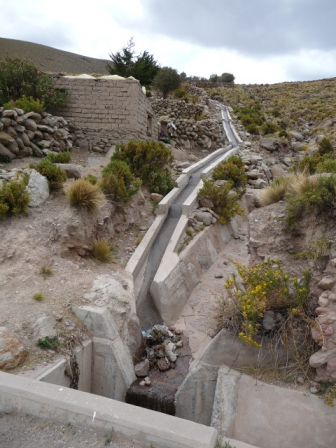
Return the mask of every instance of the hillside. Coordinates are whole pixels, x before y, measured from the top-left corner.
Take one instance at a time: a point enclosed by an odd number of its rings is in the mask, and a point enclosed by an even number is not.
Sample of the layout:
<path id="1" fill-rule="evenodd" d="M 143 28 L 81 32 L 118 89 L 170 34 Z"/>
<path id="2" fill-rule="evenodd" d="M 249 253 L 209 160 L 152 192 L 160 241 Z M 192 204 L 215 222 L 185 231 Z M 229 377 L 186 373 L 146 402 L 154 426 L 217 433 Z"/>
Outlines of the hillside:
<path id="1" fill-rule="evenodd" d="M 24 59 L 31 62 L 43 71 L 48 72 L 57 73 L 61 72 L 77 74 L 80 73 L 92 73 L 103 74 L 107 73 L 106 66 L 106 60 L 92 58 L 61 50 L 56 49 L 48 46 L 28 42 L 24 41 L 4 38 L 0 38 L 0 60 L 7 57 Z"/>
<path id="2" fill-rule="evenodd" d="M 320 135 L 325 135 L 334 143 L 336 143 L 335 117 L 336 113 L 336 77 L 324 80 L 260 85 L 237 85 L 233 88 L 208 89 L 211 97 L 219 99 L 230 105 L 248 132 L 253 135 L 276 135 L 286 138 L 291 131 L 301 132 L 307 140 Z"/>

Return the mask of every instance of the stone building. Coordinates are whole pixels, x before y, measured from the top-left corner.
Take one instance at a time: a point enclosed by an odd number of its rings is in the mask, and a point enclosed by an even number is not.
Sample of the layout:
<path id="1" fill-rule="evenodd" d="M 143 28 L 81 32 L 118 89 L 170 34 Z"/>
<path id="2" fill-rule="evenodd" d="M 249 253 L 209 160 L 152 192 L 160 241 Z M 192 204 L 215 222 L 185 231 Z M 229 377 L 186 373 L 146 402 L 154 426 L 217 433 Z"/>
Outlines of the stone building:
<path id="1" fill-rule="evenodd" d="M 60 76 L 56 78 L 56 86 L 67 90 L 69 94 L 69 100 L 66 108 L 60 112 L 69 122 L 70 128 L 76 139 L 77 145 L 98 151 L 107 151 L 112 144 L 123 143 L 133 139 L 158 139 L 158 124 L 150 103 L 143 91 L 139 82 L 133 78 L 124 78 L 117 76 L 109 76 L 95 77 L 88 75 L 80 75 L 78 76 Z"/>

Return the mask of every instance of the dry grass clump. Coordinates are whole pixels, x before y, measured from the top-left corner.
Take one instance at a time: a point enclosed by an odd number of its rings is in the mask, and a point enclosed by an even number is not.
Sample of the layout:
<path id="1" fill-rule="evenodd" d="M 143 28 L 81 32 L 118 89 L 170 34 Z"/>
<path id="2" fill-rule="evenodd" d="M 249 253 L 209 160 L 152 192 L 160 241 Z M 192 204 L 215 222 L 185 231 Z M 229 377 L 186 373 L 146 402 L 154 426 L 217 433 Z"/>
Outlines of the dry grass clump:
<path id="1" fill-rule="evenodd" d="M 266 206 L 277 202 L 284 199 L 288 195 L 296 195 L 304 193 L 309 190 L 310 190 L 316 186 L 318 182 L 318 178 L 314 176 L 310 176 L 306 171 L 294 173 L 285 177 L 279 178 L 273 181 L 272 184 L 261 192 L 259 200 L 261 206 Z"/>
<path id="2" fill-rule="evenodd" d="M 91 253 L 94 258 L 100 261 L 105 263 L 113 261 L 112 247 L 110 243 L 106 240 L 102 239 L 95 241 L 92 248 Z"/>
<path id="3" fill-rule="evenodd" d="M 43 266 L 40 271 L 40 274 L 44 279 L 45 280 L 49 277 L 53 275 L 53 272 L 51 267 L 47 266 Z"/>
<path id="4" fill-rule="evenodd" d="M 88 181 L 84 179 L 78 179 L 71 184 L 66 193 L 68 197 L 71 206 L 82 209 L 92 212 L 96 210 L 100 206 L 104 203 L 104 196 L 100 189 L 95 185 L 93 185 Z"/>
<path id="5" fill-rule="evenodd" d="M 33 300 L 40 302 L 45 300 L 45 296 L 41 293 L 39 292 L 40 293 L 35 293 L 33 296 Z"/>

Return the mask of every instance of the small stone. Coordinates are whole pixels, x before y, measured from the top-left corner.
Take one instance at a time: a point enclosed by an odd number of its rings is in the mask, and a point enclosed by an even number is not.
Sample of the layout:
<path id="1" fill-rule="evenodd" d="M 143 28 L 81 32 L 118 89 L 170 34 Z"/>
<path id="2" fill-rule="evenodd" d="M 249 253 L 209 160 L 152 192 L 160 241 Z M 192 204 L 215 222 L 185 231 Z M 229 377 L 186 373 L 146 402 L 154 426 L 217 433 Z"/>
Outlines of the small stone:
<path id="1" fill-rule="evenodd" d="M 149 377 L 147 375 L 147 378 L 146 376 L 144 380 L 143 380 L 146 386 L 150 386 L 151 385 L 151 381 Z"/>
<path id="2" fill-rule="evenodd" d="M 222 279 L 224 277 L 223 274 L 215 274 L 214 277 L 216 279 Z"/>
<path id="3" fill-rule="evenodd" d="M 169 361 L 174 362 L 176 362 L 177 357 L 176 353 L 174 353 L 175 348 L 175 344 L 173 342 L 169 341 L 165 341 L 164 347 L 165 351 L 165 354 L 169 360 Z"/>
<path id="4" fill-rule="evenodd" d="M 297 384 L 303 385 L 305 382 L 305 380 L 303 376 L 298 376 L 296 379 Z"/>
<path id="5" fill-rule="evenodd" d="M 263 327 L 266 331 L 270 331 L 273 330 L 276 324 L 275 317 L 275 313 L 272 311 L 266 311 L 263 318 Z"/>
<path id="6" fill-rule="evenodd" d="M 175 343 L 177 349 L 178 348 L 182 348 L 183 346 L 183 341 L 181 340 Z"/>
<path id="7" fill-rule="evenodd" d="M 316 394 L 320 392 L 321 388 L 320 384 L 316 382 L 311 381 L 310 384 L 310 391 L 312 394 Z"/>
<path id="8" fill-rule="evenodd" d="M 336 282 L 336 277 L 330 276 L 329 275 L 322 278 L 318 285 L 321 289 L 328 290 L 332 289 L 332 288 Z"/>
<path id="9" fill-rule="evenodd" d="M 43 176 L 35 170 L 32 170 L 29 177 L 29 181 L 26 189 L 30 196 L 30 200 L 29 207 L 35 207 L 39 206 L 45 202 L 49 196 L 49 187 L 48 180 Z"/>
<path id="10" fill-rule="evenodd" d="M 163 195 L 162 195 L 158 193 L 151 193 L 150 196 L 150 198 L 153 202 L 158 203 L 163 199 Z"/>
<path id="11" fill-rule="evenodd" d="M 147 377 L 149 372 L 149 361 L 146 357 L 146 359 L 140 362 L 135 365 L 135 373 L 137 377 Z"/>
<path id="12" fill-rule="evenodd" d="M 142 387 L 146 386 L 145 380 L 141 380 L 139 383 L 140 386 Z"/>
<path id="13" fill-rule="evenodd" d="M 157 361 L 157 365 L 160 371 L 166 371 L 170 369 L 170 363 L 167 358 L 161 358 Z"/>
<path id="14" fill-rule="evenodd" d="M 30 131 L 34 131 L 37 130 L 37 125 L 35 121 L 32 119 L 28 118 L 24 121 L 24 125 L 26 129 Z"/>

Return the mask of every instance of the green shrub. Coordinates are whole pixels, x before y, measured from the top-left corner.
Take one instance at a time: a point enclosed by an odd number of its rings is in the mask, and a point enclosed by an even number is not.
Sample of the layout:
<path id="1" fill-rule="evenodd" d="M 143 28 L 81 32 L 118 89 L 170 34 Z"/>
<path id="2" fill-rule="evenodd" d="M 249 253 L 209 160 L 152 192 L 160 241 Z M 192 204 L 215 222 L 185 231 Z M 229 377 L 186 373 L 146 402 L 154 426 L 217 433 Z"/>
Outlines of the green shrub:
<path id="1" fill-rule="evenodd" d="M 250 267 L 246 267 L 242 265 L 237 265 L 239 275 L 243 283 L 243 289 L 238 286 L 235 276 L 231 277 L 226 283 L 225 287 L 233 297 L 238 306 L 240 314 L 239 337 L 243 342 L 256 347 L 260 347 L 258 336 L 262 330 L 262 322 L 265 312 L 269 310 L 274 310 L 283 314 L 299 314 L 307 303 L 310 291 L 310 285 L 311 275 L 309 271 L 305 271 L 301 280 L 296 277 L 290 278 L 289 274 L 284 270 L 280 261 L 270 259 Z"/>
<path id="2" fill-rule="evenodd" d="M 323 157 L 319 154 L 315 154 L 310 156 L 306 156 L 300 161 L 294 165 L 294 170 L 297 171 L 302 171 L 306 172 L 310 174 L 315 174 L 317 165 L 323 161 Z"/>
<path id="3" fill-rule="evenodd" d="M 309 213 L 315 213 L 319 215 L 330 215 L 334 212 L 336 205 L 336 176 L 328 176 L 322 177 L 322 176 L 314 182 L 307 184 L 307 188 L 301 193 L 297 194 L 293 194 L 288 197 L 287 208 L 287 225 L 290 230 L 294 230 L 302 217 Z"/>
<path id="4" fill-rule="evenodd" d="M 47 336 L 43 338 L 40 338 L 37 343 L 38 347 L 39 347 L 42 349 L 56 350 L 58 349 L 60 345 L 60 341 L 58 337 L 59 336 L 53 336 L 51 337 Z"/>
<path id="5" fill-rule="evenodd" d="M 96 259 L 104 263 L 105 263 L 109 262 L 113 260 L 112 251 L 112 247 L 110 243 L 107 241 L 102 239 L 94 242 L 91 252 L 92 256 Z"/>
<path id="6" fill-rule="evenodd" d="M 85 176 L 85 180 L 86 180 L 92 184 L 92 185 L 96 185 L 98 181 L 97 177 L 93 175 L 89 174 L 90 175 Z"/>
<path id="7" fill-rule="evenodd" d="M 62 185 L 67 179 L 65 172 L 63 170 L 53 163 L 47 158 L 44 158 L 40 163 L 31 165 L 31 169 L 32 167 L 42 175 L 46 177 L 48 181 L 50 190 L 52 191 L 60 189 Z"/>
<path id="8" fill-rule="evenodd" d="M 104 168 L 101 183 L 101 187 L 105 194 L 113 200 L 120 202 L 126 202 L 137 192 L 141 185 L 141 181 L 133 175 L 126 161 L 115 159 L 112 158 L 111 162 Z"/>
<path id="9" fill-rule="evenodd" d="M 40 114 L 44 111 L 44 104 L 41 100 L 37 99 L 35 99 L 31 97 L 24 96 L 16 100 L 12 100 L 4 104 L 3 107 L 6 109 L 11 109 L 18 108 L 22 109 L 26 112 L 36 112 Z"/>
<path id="10" fill-rule="evenodd" d="M 65 105 L 67 98 L 67 94 L 64 90 L 55 88 L 52 78 L 48 75 L 41 72 L 31 63 L 18 59 L 12 59 L 8 58 L 0 62 L 0 104 L 18 100 L 23 97 L 31 97 L 36 100 L 40 100 L 47 110 L 52 112 Z"/>
<path id="11" fill-rule="evenodd" d="M 278 129 L 277 125 L 275 123 L 271 122 L 265 122 L 261 127 L 261 133 L 264 135 L 271 134 L 275 133 Z"/>
<path id="12" fill-rule="evenodd" d="M 329 139 L 327 138 L 323 138 L 319 145 L 319 153 L 322 155 L 329 154 L 329 155 L 333 153 L 334 149 Z"/>
<path id="13" fill-rule="evenodd" d="M 259 129 L 257 125 L 253 124 L 250 124 L 246 126 L 246 131 L 251 134 L 254 135 L 259 135 Z"/>
<path id="14" fill-rule="evenodd" d="M 242 215 L 243 211 L 238 202 L 240 197 L 240 195 L 233 190 L 231 183 L 221 186 L 216 186 L 213 181 L 209 180 L 205 180 L 202 189 L 199 191 L 198 196 L 199 199 L 207 199 L 213 204 L 212 208 L 219 216 L 219 223 L 223 224 L 227 224 L 233 216 L 237 215 Z"/>
<path id="15" fill-rule="evenodd" d="M 245 169 L 244 164 L 241 159 L 237 156 L 232 156 L 228 160 L 221 163 L 214 169 L 212 176 L 212 180 L 227 180 L 232 183 L 233 187 L 244 192 L 247 184 L 247 177 L 245 173 Z"/>
<path id="16" fill-rule="evenodd" d="M 4 184 L 0 189 L 0 218 L 12 215 L 17 216 L 21 214 L 27 214 L 30 198 L 26 188 L 27 183 L 23 180 L 11 181 Z"/>
<path id="17" fill-rule="evenodd" d="M 46 158 L 52 162 L 53 163 L 69 163 L 71 160 L 71 152 L 69 151 L 62 151 L 64 152 L 55 153 L 57 152 L 51 153 L 49 153 Z"/>
<path id="18" fill-rule="evenodd" d="M 325 158 L 325 159 L 320 162 L 316 165 L 316 173 L 336 173 L 336 159 Z"/>
<path id="19" fill-rule="evenodd" d="M 160 142 L 152 141 L 130 141 L 127 145 L 118 145 L 116 151 L 111 160 L 121 160 L 127 163 L 134 175 L 142 180 L 142 182 L 150 191 L 166 195 L 174 186 L 174 182 L 172 179 L 169 168 L 172 161 L 172 155 L 170 149 Z"/>
<path id="20" fill-rule="evenodd" d="M 90 212 L 94 212 L 98 207 L 104 203 L 104 196 L 100 189 L 99 189 L 97 185 L 93 185 L 85 179 L 78 179 L 73 182 L 69 187 L 66 193 L 70 203 L 70 205 L 77 208 L 86 210 Z"/>

